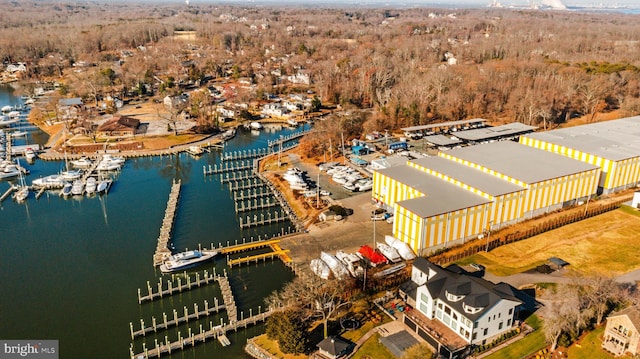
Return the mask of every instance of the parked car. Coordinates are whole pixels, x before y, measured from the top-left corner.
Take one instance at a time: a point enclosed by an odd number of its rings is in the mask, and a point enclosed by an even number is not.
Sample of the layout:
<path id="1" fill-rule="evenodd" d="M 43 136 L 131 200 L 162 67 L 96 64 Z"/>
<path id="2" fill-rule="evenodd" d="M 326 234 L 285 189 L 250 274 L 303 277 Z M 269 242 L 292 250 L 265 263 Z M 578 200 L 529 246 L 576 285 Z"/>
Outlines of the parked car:
<path id="1" fill-rule="evenodd" d="M 477 263 L 471 263 L 470 266 L 471 267 L 474 269 L 476 269 L 478 271 L 485 271 L 486 267 L 482 265 Z"/>

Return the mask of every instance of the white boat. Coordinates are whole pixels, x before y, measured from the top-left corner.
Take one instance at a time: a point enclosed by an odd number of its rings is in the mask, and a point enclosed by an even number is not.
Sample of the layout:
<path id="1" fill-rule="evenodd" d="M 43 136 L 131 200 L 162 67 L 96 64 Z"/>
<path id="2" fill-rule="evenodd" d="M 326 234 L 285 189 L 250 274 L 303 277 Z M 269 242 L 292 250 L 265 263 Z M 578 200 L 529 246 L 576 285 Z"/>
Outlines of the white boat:
<path id="1" fill-rule="evenodd" d="M 369 179 L 367 179 L 363 180 L 357 181 L 355 185 L 358 191 L 360 192 L 364 192 L 372 189 L 373 183 L 373 181 Z"/>
<path id="2" fill-rule="evenodd" d="M 82 175 L 82 170 L 78 169 L 74 170 L 70 170 L 62 171 L 60 174 L 62 178 L 66 181 L 73 181 L 80 178 Z"/>
<path id="3" fill-rule="evenodd" d="M 71 192 L 74 195 L 83 195 L 84 193 L 84 189 L 85 185 L 84 184 L 80 179 L 77 179 L 73 182 Z"/>
<path id="4" fill-rule="evenodd" d="M 72 192 L 71 193 L 73 185 L 69 182 L 65 182 L 62 189 L 60 193 L 60 196 L 67 197 L 71 196 Z"/>
<path id="5" fill-rule="evenodd" d="M 191 146 L 185 151 L 188 153 L 195 156 L 201 155 L 205 152 L 204 151 L 201 146 Z"/>
<path id="6" fill-rule="evenodd" d="M 25 131 L 15 131 L 11 133 L 10 132 L 10 137 L 13 138 L 23 137 L 27 135 L 28 133 Z"/>
<path id="7" fill-rule="evenodd" d="M 24 155 L 27 161 L 29 162 L 33 162 L 37 156 L 34 150 L 30 148 L 27 148 L 24 153 Z"/>
<path id="8" fill-rule="evenodd" d="M 390 246 L 397 250 L 402 259 L 407 260 L 412 260 L 416 258 L 416 255 L 406 242 L 404 242 L 389 235 L 385 235 L 385 242 Z"/>
<path id="9" fill-rule="evenodd" d="M 91 177 L 87 178 L 85 186 L 85 192 L 89 195 L 91 195 L 95 193 L 97 188 L 97 181 L 95 177 Z"/>
<path id="10" fill-rule="evenodd" d="M 102 180 L 98 182 L 96 190 L 97 193 L 105 193 L 108 189 L 112 181 L 109 179 L 105 179 L 107 180 Z"/>
<path id="11" fill-rule="evenodd" d="M 294 119 L 288 119 L 287 122 L 290 126 L 294 126 L 294 127 L 298 125 L 298 122 Z"/>
<path id="12" fill-rule="evenodd" d="M 342 279 L 349 275 L 349 273 L 345 265 L 334 256 L 326 252 L 321 252 L 320 259 L 326 263 L 329 267 L 334 276 L 338 279 Z"/>
<path id="13" fill-rule="evenodd" d="M 1 111 L 7 113 L 5 112 L 9 112 L 13 110 L 13 107 L 9 105 L 6 105 L 1 108 Z"/>
<path id="14" fill-rule="evenodd" d="M 20 121 L 19 120 L 18 118 L 10 118 L 6 116 L 0 116 L 0 127 L 6 127 L 16 123 Z"/>
<path id="15" fill-rule="evenodd" d="M 7 116 L 10 118 L 18 118 L 20 116 L 20 112 L 18 111 L 11 111 L 7 113 Z"/>
<path id="16" fill-rule="evenodd" d="M 235 128 L 225 131 L 222 135 L 222 140 L 224 141 L 232 139 L 236 134 L 236 130 Z"/>
<path id="17" fill-rule="evenodd" d="M 328 279 L 330 275 L 331 271 L 327 264 L 322 260 L 318 258 L 316 258 L 311 260 L 310 265 L 311 270 L 319 277 L 322 279 Z"/>
<path id="18" fill-rule="evenodd" d="M 380 242 L 379 241 L 376 245 L 378 249 L 390 262 L 394 262 L 395 263 L 401 261 L 402 259 L 397 250 L 390 246 L 384 243 Z"/>
<path id="19" fill-rule="evenodd" d="M 16 164 L 11 161 L 4 161 L 0 163 L 0 178 L 10 178 L 18 176 L 22 173 L 21 172 L 19 168 Z"/>
<path id="20" fill-rule="evenodd" d="M 364 273 L 364 269 L 362 265 L 362 260 L 359 256 L 354 253 L 348 253 L 338 250 L 336 253 L 336 258 L 343 262 L 351 275 L 355 278 L 361 278 Z"/>
<path id="21" fill-rule="evenodd" d="M 255 121 L 250 123 L 250 128 L 255 130 L 259 130 L 263 128 L 263 125 L 260 123 Z"/>
<path id="22" fill-rule="evenodd" d="M 60 188 L 64 186 L 65 182 L 65 181 L 59 174 L 56 174 L 52 175 L 36 179 L 32 181 L 32 185 L 36 187 L 53 188 Z"/>
<path id="23" fill-rule="evenodd" d="M 381 278 L 398 272 L 406 267 L 406 263 L 402 263 L 398 264 L 383 270 L 374 274 L 374 277 L 379 278 Z"/>
<path id="24" fill-rule="evenodd" d="M 169 256 L 165 262 L 160 266 L 160 270 L 164 273 L 168 273 L 177 271 L 195 266 L 201 263 L 212 259 L 218 252 L 212 251 L 208 251 L 192 250 L 188 251 L 179 253 Z"/>
<path id="25" fill-rule="evenodd" d="M 122 165 L 127 160 L 123 157 L 119 156 L 113 156 L 110 154 L 104 154 L 101 159 L 101 163 L 102 162 L 116 163 Z"/>
<path id="26" fill-rule="evenodd" d="M 75 160 L 70 161 L 71 165 L 77 168 L 90 168 L 93 163 L 94 162 L 85 157 L 82 157 L 81 159 Z"/>
<path id="27" fill-rule="evenodd" d="M 18 202 L 22 202 L 26 200 L 29 195 L 30 191 L 28 186 L 22 184 L 14 195 L 14 199 Z"/>
<path id="28" fill-rule="evenodd" d="M 120 170 L 122 165 L 114 162 L 107 161 L 105 162 L 104 160 L 100 162 L 96 168 L 96 170 L 101 171 L 113 171 Z"/>

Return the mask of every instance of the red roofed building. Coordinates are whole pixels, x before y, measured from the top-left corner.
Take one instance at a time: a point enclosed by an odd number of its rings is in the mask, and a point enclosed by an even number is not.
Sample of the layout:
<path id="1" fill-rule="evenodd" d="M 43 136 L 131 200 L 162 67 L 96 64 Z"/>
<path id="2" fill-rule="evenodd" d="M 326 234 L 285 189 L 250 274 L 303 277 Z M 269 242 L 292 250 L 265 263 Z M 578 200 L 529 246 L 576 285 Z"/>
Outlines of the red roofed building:
<path id="1" fill-rule="evenodd" d="M 98 136 L 134 136 L 137 130 L 140 125 L 140 121 L 137 119 L 125 116 L 116 115 L 111 119 L 105 122 L 97 128 L 97 132 Z"/>

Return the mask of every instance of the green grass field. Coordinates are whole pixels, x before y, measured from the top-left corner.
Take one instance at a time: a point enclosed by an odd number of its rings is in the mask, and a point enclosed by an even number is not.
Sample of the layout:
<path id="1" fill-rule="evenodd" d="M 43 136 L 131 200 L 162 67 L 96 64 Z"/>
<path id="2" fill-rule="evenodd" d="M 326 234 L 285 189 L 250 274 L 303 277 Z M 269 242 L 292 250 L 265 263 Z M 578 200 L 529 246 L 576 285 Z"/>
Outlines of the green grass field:
<path id="1" fill-rule="evenodd" d="M 520 358 L 533 353 L 545 347 L 546 346 L 544 333 L 542 329 L 542 321 L 535 315 L 531 315 L 525 322 L 536 330 L 535 331 L 510 345 L 485 357 L 485 359 L 503 359 Z"/>
<path id="2" fill-rule="evenodd" d="M 485 265 L 488 271 L 496 275 L 503 276 L 510 275 L 528 270 L 546 262 L 549 257 L 559 257 L 570 263 L 569 269 L 583 273 L 597 273 L 614 276 L 640 268 L 640 256 L 636 256 L 640 249 L 640 242 L 637 237 L 640 232 L 640 217 L 637 211 L 626 209 L 620 209 L 565 226 L 522 241 L 499 247 L 487 253 L 479 253 L 458 263 L 467 264 L 473 262 Z"/>

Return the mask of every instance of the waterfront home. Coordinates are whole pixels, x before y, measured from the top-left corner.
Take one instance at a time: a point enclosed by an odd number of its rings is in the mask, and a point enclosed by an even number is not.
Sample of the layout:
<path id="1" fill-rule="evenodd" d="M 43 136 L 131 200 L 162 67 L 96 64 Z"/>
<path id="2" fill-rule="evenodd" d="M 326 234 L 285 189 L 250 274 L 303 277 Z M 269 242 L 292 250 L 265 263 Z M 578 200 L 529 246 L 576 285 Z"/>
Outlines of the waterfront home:
<path id="1" fill-rule="evenodd" d="M 471 275 L 456 265 L 445 268 L 436 265 L 423 258 L 417 258 L 413 264 L 411 280 L 401 286 L 400 294 L 408 304 L 416 309 L 403 312 L 403 322 L 413 330 L 446 357 L 456 357 L 467 351 L 471 346 L 487 344 L 512 329 L 516 325 L 518 312 L 523 302 L 516 297 L 518 291 L 505 283 L 496 284 Z"/>
<path id="2" fill-rule="evenodd" d="M 98 136 L 134 136 L 136 132 L 140 125 L 140 120 L 126 116 L 116 115 L 109 120 L 100 125 L 96 131 Z"/>
<path id="3" fill-rule="evenodd" d="M 617 356 L 627 353 L 631 356 L 636 355 L 640 352 L 639 348 L 640 336 L 639 330 L 640 328 L 640 311 L 638 307 L 634 305 L 613 313 L 607 317 L 605 330 L 603 337 L 602 348 Z"/>
<path id="4" fill-rule="evenodd" d="M 85 106 L 81 98 L 63 98 L 58 101 L 58 112 L 60 117 L 64 120 L 77 119 L 81 113 L 85 110 Z"/>

